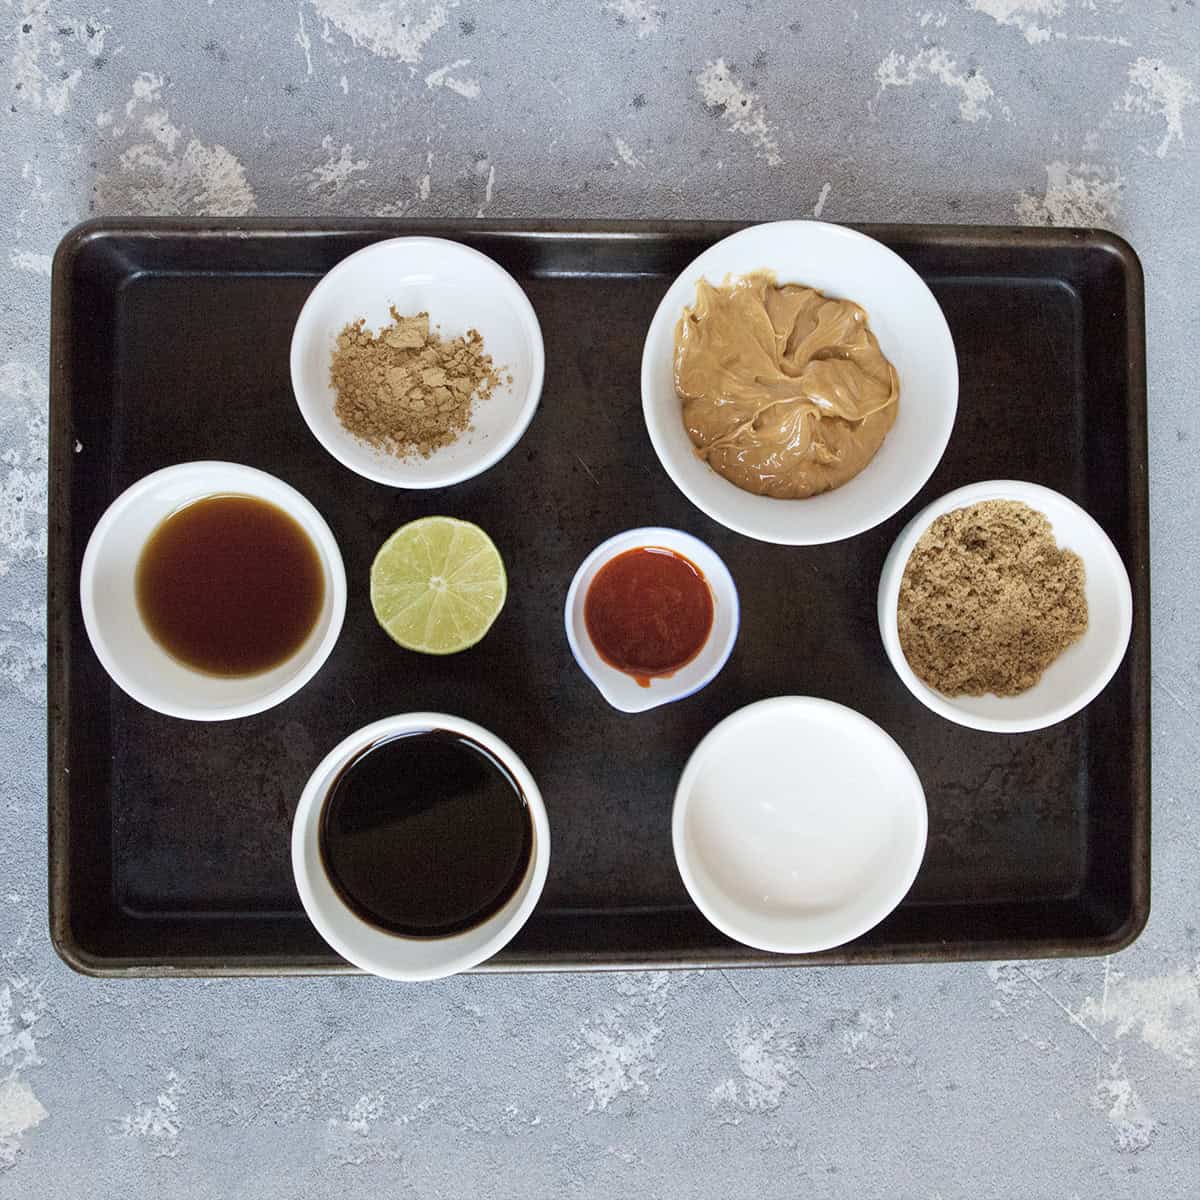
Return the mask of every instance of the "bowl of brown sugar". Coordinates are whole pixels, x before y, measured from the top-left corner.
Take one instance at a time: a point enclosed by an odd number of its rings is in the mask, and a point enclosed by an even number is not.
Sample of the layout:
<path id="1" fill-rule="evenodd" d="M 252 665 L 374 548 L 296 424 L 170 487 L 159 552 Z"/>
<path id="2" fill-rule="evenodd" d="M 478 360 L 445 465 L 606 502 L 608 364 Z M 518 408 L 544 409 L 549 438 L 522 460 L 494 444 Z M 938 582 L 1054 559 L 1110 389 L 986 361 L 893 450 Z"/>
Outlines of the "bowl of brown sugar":
<path id="1" fill-rule="evenodd" d="M 395 488 L 440 488 L 473 477 L 497 463 L 520 439 L 537 409 L 544 375 L 544 348 L 539 322 L 523 290 L 503 267 L 471 246 L 441 238 L 405 237 L 377 242 L 343 259 L 319 281 L 300 312 L 292 337 L 290 363 L 293 389 L 300 411 L 312 432 L 328 452 L 356 473 Z"/>
<path id="2" fill-rule="evenodd" d="M 957 489 L 926 507 L 901 532 L 885 561 L 878 588 L 878 621 L 886 653 L 902 681 L 923 704 L 951 721 L 985 731 L 1017 733 L 1048 727 L 1083 709 L 1107 685 L 1125 655 L 1132 629 L 1132 595 L 1126 567 L 1108 535 L 1082 507 L 1052 489 L 1020 481 L 988 481 Z"/>

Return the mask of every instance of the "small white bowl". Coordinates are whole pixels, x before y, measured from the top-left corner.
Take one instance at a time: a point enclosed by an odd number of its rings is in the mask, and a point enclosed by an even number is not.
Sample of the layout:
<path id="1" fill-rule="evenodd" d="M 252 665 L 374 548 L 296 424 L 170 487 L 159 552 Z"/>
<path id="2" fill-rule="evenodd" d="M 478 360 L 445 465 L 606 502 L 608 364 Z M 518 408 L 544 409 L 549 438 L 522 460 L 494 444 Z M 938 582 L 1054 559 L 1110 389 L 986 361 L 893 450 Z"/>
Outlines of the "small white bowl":
<path id="1" fill-rule="evenodd" d="M 721 240 L 696 258 L 673 283 L 657 309 L 646 338 L 642 363 L 643 412 L 650 439 L 666 472 L 685 495 L 708 516 L 736 532 L 773 544 L 806 545 L 834 542 L 866 531 L 898 512 L 924 485 L 941 459 L 954 424 L 958 394 L 958 368 L 952 337 L 941 309 L 926 284 L 902 258 L 876 240 L 842 226 L 799 220 L 752 226 Z M 696 284 L 702 277 L 715 284 L 759 270 L 772 270 L 780 284 L 806 284 L 834 297 L 853 300 L 867 311 L 870 327 L 900 377 L 898 418 L 872 461 L 859 475 L 838 489 L 808 499 L 784 500 L 747 493 L 715 472 L 697 454 L 684 426 L 674 382 L 674 333 L 684 309 L 695 302 Z"/>
<path id="2" fill-rule="evenodd" d="M 318 282 L 299 314 L 292 337 L 290 359 L 292 385 L 302 416 L 317 439 L 330 454 L 359 475 L 390 486 L 416 489 L 448 486 L 480 474 L 503 458 L 520 439 L 536 412 L 544 379 L 544 346 L 538 318 L 523 290 L 505 270 L 487 256 L 461 243 L 433 237 L 403 237 L 375 243 L 348 256 Z M 343 427 L 333 410 L 337 396 L 330 382 L 331 358 L 339 332 L 361 317 L 373 331 L 391 322 L 389 305 L 405 316 L 426 310 L 444 338 L 454 338 L 476 328 L 503 380 L 512 375 L 512 384 L 503 383 L 488 400 L 474 403 L 470 427 L 452 443 L 425 457 L 398 458 L 358 440 Z"/>
<path id="3" fill-rule="evenodd" d="M 413 981 L 437 979 L 467 970 L 493 956 L 514 937 L 530 916 L 541 895 L 547 875 L 550 853 L 550 834 L 547 814 L 539 789 L 524 763 L 506 743 L 474 722 L 432 711 L 394 715 L 369 725 L 348 736 L 325 757 L 310 777 L 297 806 L 292 833 L 292 862 L 296 884 L 307 915 L 322 937 L 339 955 L 366 972 L 394 980 Z M 403 733 L 435 729 L 446 730 L 471 739 L 493 754 L 510 772 L 525 796 L 533 825 L 533 841 L 529 867 L 520 886 L 504 907 L 480 924 L 464 932 L 440 938 L 412 938 L 389 933 L 364 921 L 342 901 L 323 868 L 319 842 L 320 820 L 329 789 L 343 767 L 371 745 Z"/>
<path id="4" fill-rule="evenodd" d="M 914 696 L 930 709 L 953 722 L 979 730 L 1019 734 L 1047 727 L 1074 715 L 1094 699 L 1113 676 L 1126 652 L 1132 629 L 1132 593 L 1127 571 L 1114 545 L 1095 520 L 1075 502 L 1049 488 L 1020 481 L 1000 480 L 976 483 L 955 490 L 922 509 L 903 529 L 884 562 L 878 589 L 878 623 L 884 647 L 894 669 Z M 1021 501 L 1048 517 L 1059 546 L 1073 551 L 1083 559 L 1088 610 L 1088 630 L 1048 667 L 1037 684 L 1019 696 L 948 697 L 924 684 L 911 669 L 899 641 L 897 610 L 903 571 L 917 542 L 935 519 L 949 512 L 989 500 Z"/>
<path id="5" fill-rule="evenodd" d="M 863 715 L 831 701 L 809 697 L 778 697 L 749 705 L 722 721 L 700 742 L 683 771 L 674 800 L 672 835 L 677 866 L 692 900 L 713 925 L 732 939 L 765 951 L 792 954 L 813 953 L 844 944 L 874 927 L 902 901 L 917 875 L 926 847 L 927 813 L 922 784 L 904 752 L 886 732 Z"/>
<path id="6" fill-rule="evenodd" d="M 619 533 L 596 547 L 578 568 L 566 597 L 564 616 L 568 642 L 575 660 L 610 705 L 625 713 L 638 713 L 691 696 L 711 682 L 726 664 L 738 635 L 740 616 L 738 593 L 730 572 L 718 555 L 697 538 L 681 531 L 658 527 L 646 527 Z M 607 663 L 596 650 L 587 631 L 583 612 L 588 589 L 602 567 L 611 559 L 629 550 L 646 547 L 661 547 L 682 555 L 699 568 L 708 583 L 713 602 L 713 624 L 708 639 L 698 655 L 672 675 L 650 678 L 648 687 L 640 685 L 633 677 Z"/>
<path id="7" fill-rule="evenodd" d="M 248 466 L 218 461 L 200 461 L 171 466 L 148 475 L 124 491 L 103 514 L 88 542 L 82 562 L 80 589 L 83 620 L 94 651 L 113 681 L 135 700 L 166 715 L 197 721 L 215 721 L 247 716 L 273 707 L 302 688 L 325 663 L 341 631 L 346 605 L 346 583 L 342 557 L 329 527 L 311 503 L 294 488 L 271 475 Z M 169 515 L 192 501 L 219 494 L 254 496 L 278 506 L 301 525 L 316 549 L 324 572 L 325 596 L 321 615 L 308 638 L 292 657 L 269 671 L 246 677 L 221 677 L 192 670 L 168 654 L 151 636 L 140 617 L 136 596 L 136 569 L 142 550 L 158 525 Z"/>

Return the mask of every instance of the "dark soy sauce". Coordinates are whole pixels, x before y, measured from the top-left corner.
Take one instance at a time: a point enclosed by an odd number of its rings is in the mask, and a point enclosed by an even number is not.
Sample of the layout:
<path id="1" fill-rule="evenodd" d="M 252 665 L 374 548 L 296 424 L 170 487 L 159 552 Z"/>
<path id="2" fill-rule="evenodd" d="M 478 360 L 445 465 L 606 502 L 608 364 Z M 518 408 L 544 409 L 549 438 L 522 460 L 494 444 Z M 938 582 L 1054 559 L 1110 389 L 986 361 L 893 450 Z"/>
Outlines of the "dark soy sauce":
<path id="1" fill-rule="evenodd" d="M 324 574 L 318 553 L 304 529 L 287 513 L 270 502 L 245 495 L 215 495 L 192 502 L 170 515 L 155 529 L 140 554 L 135 581 L 138 609 L 152 637 L 172 656 L 189 667 L 216 676 L 244 676 L 262 673 L 283 663 L 300 649 L 317 623 L 324 605 Z"/>
<path id="2" fill-rule="evenodd" d="M 322 811 L 319 834 L 320 853 L 327 875 L 346 905 L 365 921 L 388 932 L 407 937 L 444 937 L 473 928 L 500 910 L 516 892 L 524 878 L 532 855 L 533 825 L 524 795 L 511 773 L 487 749 L 467 737 L 442 729 L 400 735 L 375 744 L 350 762 L 334 782 Z"/>

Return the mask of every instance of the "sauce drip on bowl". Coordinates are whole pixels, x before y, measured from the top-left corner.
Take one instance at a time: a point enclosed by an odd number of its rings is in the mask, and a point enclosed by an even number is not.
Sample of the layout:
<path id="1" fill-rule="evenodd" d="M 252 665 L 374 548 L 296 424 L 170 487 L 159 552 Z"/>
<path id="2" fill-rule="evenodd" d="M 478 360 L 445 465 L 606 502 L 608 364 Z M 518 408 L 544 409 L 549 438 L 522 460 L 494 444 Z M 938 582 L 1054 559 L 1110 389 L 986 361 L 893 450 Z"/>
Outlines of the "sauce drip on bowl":
<path id="1" fill-rule="evenodd" d="M 710 588 L 699 568 L 685 557 L 662 547 L 646 546 L 627 551 L 604 563 L 587 590 L 584 607 L 585 628 L 596 650 L 607 663 L 632 676 L 641 686 L 648 687 L 652 678 L 671 675 L 696 657 L 709 637 L 713 622 L 713 602 Z"/>

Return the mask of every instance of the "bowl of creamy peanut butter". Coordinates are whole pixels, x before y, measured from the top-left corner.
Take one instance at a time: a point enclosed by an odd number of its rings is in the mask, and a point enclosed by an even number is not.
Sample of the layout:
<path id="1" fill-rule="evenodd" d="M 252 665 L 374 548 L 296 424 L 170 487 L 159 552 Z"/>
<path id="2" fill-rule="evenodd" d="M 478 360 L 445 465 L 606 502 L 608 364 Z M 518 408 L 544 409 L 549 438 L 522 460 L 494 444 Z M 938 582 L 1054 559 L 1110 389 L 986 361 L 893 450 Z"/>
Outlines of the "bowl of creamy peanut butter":
<path id="1" fill-rule="evenodd" d="M 689 499 L 714 520 L 744 535 L 779 544 L 822 544 L 854 536 L 886 520 L 906 504 L 932 475 L 947 445 L 957 410 L 958 370 L 952 337 L 938 303 L 920 276 L 892 250 L 855 230 L 813 221 L 788 221 L 748 227 L 711 246 L 680 274 L 660 304 L 647 334 L 642 363 L 643 411 L 650 439 L 665 470 Z"/>

